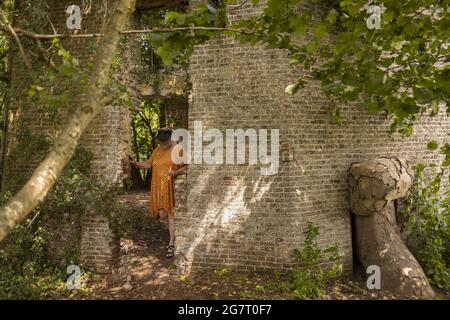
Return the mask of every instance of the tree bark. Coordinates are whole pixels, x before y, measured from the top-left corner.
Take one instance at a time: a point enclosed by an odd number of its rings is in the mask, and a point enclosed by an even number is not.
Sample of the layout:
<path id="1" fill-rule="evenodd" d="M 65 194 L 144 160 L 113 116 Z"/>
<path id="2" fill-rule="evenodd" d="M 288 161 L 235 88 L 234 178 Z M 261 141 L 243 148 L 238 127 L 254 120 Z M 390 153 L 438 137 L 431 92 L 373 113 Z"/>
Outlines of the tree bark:
<path id="1" fill-rule="evenodd" d="M 102 96 L 108 81 L 112 61 L 117 51 L 122 32 L 125 28 L 135 8 L 135 0 L 119 0 L 112 20 L 100 45 L 94 62 L 94 66 L 90 78 L 90 85 L 87 94 L 87 104 L 75 112 L 57 139 L 53 148 L 45 159 L 34 172 L 32 176 L 16 195 L 9 200 L 0 210 L 0 241 L 5 238 L 15 225 L 19 223 L 34 209 L 42 202 L 73 155 L 81 136 L 86 130 L 92 121 L 104 108 Z"/>
<path id="2" fill-rule="evenodd" d="M 131 174 L 132 185 L 133 189 L 137 190 L 141 190 L 145 188 L 145 185 L 140 170 L 138 169 L 134 166 L 130 166 Z M 137 138 L 137 132 L 134 120 L 134 118 L 131 122 L 132 128 L 134 149 L 136 150 L 135 156 L 135 160 L 140 163 L 139 150 L 139 144 Z"/>
<path id="3" fill-rule="evenodd" d="M 428 298 L 433 297 L 434 293 L 420 265 L 404 243 L 401 238 L 397 222 L 394 200 L 404 197 L 411 186 L 413 181 L 413 173 L 408 167 L 405 161 L 397 158 L 379 158 L 374 160 L 352 165 L 349 176 L 350 196 L 350 207 L 355 216 L 353 230 L 355 237 L 354 249 L 358 259 L 365 268 L 371 265 L 377 265 L 381 271 L 381 288 L 402 295 Z"/>

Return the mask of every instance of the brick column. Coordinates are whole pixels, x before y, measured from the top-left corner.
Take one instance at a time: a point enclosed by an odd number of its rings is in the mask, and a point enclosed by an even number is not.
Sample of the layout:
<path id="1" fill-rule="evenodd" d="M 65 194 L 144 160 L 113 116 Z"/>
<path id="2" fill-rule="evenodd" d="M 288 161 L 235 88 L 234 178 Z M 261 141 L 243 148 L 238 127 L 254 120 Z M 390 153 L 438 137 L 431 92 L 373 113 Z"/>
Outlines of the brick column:
<path id="1" fill-rule="evenodd" d="M 187 175 L 183 175 L 177 177 L 175 181 L 175 207 L 174 209 L 175 219 L 182 218 L 187 211 L 187 197 L 188 193 L 187 184 Z M 187 256 L 188 252 L 188 247 L 186 242 L 183 238 L 180 244 L 182 245 L 179 249 L 177 240 L 176 242 L 176 258 L 175 263 L 177 266 L 178 272 L 181 274 L 187 273 L 189 269 Z M 177 238 L 180 231 L 176 228 L 175 232 Z M 182 233 L 179 235 L 184 236 Z"/>
<path id="2" fill-rule="evenodd" d="M 118 261 L 120 250 L 119 238 L 115 235 L 107 218 L 103 216 L 93 213 L 89 213 L 81 219 L 81 257 L 80 259 L 82 264 L 98 273 L 110 273 L 113 266 Z"/>

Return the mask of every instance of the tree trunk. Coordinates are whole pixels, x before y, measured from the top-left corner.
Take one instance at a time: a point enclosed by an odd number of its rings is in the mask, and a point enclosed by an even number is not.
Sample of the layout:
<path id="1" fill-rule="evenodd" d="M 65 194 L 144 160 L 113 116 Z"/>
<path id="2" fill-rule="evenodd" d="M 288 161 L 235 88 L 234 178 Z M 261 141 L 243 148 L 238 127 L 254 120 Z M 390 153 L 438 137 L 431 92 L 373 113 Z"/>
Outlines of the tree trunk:
<path id="1" fill-rule="evenodd" d="M 130 166 L 131 173 L 132 187 L 133 189 L 137 190 L 141 190 L 145 188 L 144 182 L 140 170 L 133 166 Z M 135 160 L 139 162 L 140 161 L 139 152 L 139 144 L 137 140 L 137 133 L 134 120 L 131 121 L 132 126 L 133 140 L 133 144 L 135 152 Z"/>
<path id="2" fill-rule="evenodd" d="M 4 170 L 8 137 L 8 130 L 10 110 L 10 98 L 11 94 L 9 89 L 4 96 L 3 101 L 3 105 L 2 122 L 1 127 L 2 133 L 0 149 L 0 192 L 3 191 L 4 175 Z M 10 86 L 10 82 L 12 73 L 12 59 L 11 44 L 8 42 L 9 49 L 7 55 L 7 67 L 8 87 Z M 17 1 L 15 7 L 17 9 Z"/>
<path id="3" fill-rule="evenodd" d="M 112 61 L 117 51 L 121 35 L 135 8 L 135 0 L 120 0 L 113 17 L 100 44 L 94 63 L 94 67 L 90 77 L 90 84 L 87 96 L 87 105 L 77 110 L 61 133 L 58 137 L 53 148 L 45 159 L 34 172 L 32 176 L 16 195 L 0 208 L 0 241 L 4 239 L 14 226 L 19 223 L 34 209 L 42 202 L 60 174 L 73 155 L 80 138 L 91 122 L 104 108 L 102 96 L 108 81 Z"/>
<path id="4" fill-rule="evenodd" d="M 399 293 L 407 296 L 422 297 L 433 297 L 433 292 L 424 273 L 422 268 L 415 258 L 401 239 L 395 216 L 394 202 L 390 202 L 384 209 L 376 214 L 368 216 L 360 216 L 356 215 L 355 220 L 354 230 L 356 237 L 355 250 L 358 258 L 365 268 L 371 265 L 376 265 L 380 267 L 381 273 L 381 288 L 398 294 Z"/>
<path id="5" fill-rule="evenodd" d="M 431 288 L 422 268 L 402 240 L 397 223 L 394 200 L 404 197 L 411 186 L 413 181 L 413 174 L 404 161 L 397 158 L 379 158 L 374 160 L 352 165 L 349 177 L 351 211 L 355 214 L 354 225 L 355 242 L 354 247 L 357 257 L 365 268 L 371 265 L 379 266 L 381 273 L 381 288 L 401 295 L 430 298 L 435 295 Z"/>

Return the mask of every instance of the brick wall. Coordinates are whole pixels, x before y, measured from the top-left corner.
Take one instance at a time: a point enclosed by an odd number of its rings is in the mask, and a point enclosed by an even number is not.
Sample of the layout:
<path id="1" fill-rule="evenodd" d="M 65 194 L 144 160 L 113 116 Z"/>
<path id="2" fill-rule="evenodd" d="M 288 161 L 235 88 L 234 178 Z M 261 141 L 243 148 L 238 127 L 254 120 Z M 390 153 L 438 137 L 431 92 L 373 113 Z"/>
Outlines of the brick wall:
<path id="1" fill-rule="evenodd" d="M 80 260 L 83 265 L 92 269 L 100 273 L 108 273 L 112 271 L 112 266 L 116 264 L 119 258 L 120 249 L 119 238 L 113 231 L 110 223 L 106 217 L 100 216 L 93 212 L 82 217 L 81 224 L 81 241 L 80 245 L 81 253 Z"/>
<path id="2" fill-rule="evenodd" d="M 269 128 L 280 129 L 281 159 L 279 173 L 272 176 L 261 176 L 259 166 L 235 165 L 190 165 L 186 185 L 186 204 L 177 209 L 177 245 L 179 253 L 179 265 L 185 270 L 192 268 L 216 268 L 228 266 L 244 270 L 285 270 L 293 266 L 291 251 L 303 245 L 303 232 L 308 222 L 316 224 L 320 229 L 319 243 L 322 248 L 337 244 L 344 255 L 344 267 L 349 271 L 352 265 L 351 221 L 348 204 L 347 173 L 351 164 L 380 156 L 396 155 L 412 161 L 437 162 L 436 154 L 426 150 L 425 143 L 432 139 L 442 144 L 448 137 L 450 122 L 443 109 L 439 117 L 420 121 L 412 137 L 405 139 L 387 136 L 389 124 L 384 115 L 374 115 L 353 106 L 342 106 L 345 119 L 341 127 L 329 123 L 330 102 L 321 94 L 319 83 L 310 83 L 294 97 L 284 94 L 285 87 L 294 82 L 305 72 L 301 69 L 289 67 L 289 59 L 284 51 L 250 46 L 238 43 L 226 37 L 220 37 L 203 45 L 197 46 L 191 60 L 190 77 L 193 86 L 189 114 L 189 127 L 193 135 L 193 121 L 203 121 L 203 129 L 218 128 L 223 132 L 227 129 Z M 246 6 L 228 16 L 231 21 L 254 13 L 255 9 Z"/>

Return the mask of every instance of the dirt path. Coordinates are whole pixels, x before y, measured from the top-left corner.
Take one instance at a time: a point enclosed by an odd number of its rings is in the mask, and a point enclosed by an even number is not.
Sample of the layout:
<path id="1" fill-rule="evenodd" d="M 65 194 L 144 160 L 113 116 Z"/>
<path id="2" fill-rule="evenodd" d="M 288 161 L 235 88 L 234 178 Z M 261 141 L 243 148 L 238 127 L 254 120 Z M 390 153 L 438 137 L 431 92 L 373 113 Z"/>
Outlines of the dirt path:
<path id="1" fill-rule="evenodd" d="M 129 235 L 121 240 L 121 251 L 119 263 L 111 275 L 104 275 L 100 286 L 94 290 L 94 296 L 107 299 L 194 299 L 198 293 L 186 289 L 177 276 L 173 260 L 165 257 L 166 251 L 165 247 L 169 239 L 168 234 L 163 225 L 150 217 L 148 206 L 148 192 L 143 192 L 120 196 L 118 200 L 131 210 L 126 214 L 132 215 L 128 218 L 130 225 Z M 174 291 L 177 295 L 173 296 Z"/>
<path id="2" fill-rule="evenodd" d="M 169 241 L 168 233 L 164 226 L 150 217 L 148 209 L 148 192 L 143 192 L 120 196 L 119 201 L 128 208 L 130 231 L 126 238 L 121 239 L 121 251 L 119 264 L 110 275 L 98 275 L 92 285 L 92 295 L 88 298 L 101 299 L 226 299 L 256 298 L 262 295 L 268 298 L 283 298 L 283 292 L 272 283 L 280 282 L 279 275 L 261 274 L 241 274 L 228 269 L 206 271 L 192 275 L 188 278 L 177 274 L 173 259 L 165 258 L 166 251 L 165 247 Z"/>
<path id="3" fill-rule="evenodd" d="M 182 300 L 197 299 L 289 299 L 290 295 L 283 287 L 289 280 L 287 275 L 260 273 L 247 273 L 237 272 L 226 268 L 219 270 L 204 271 L 187 277 L 177 274 L 173 260 L 165 257 L 167 243 L 169 239 L 167 231 L 162 224 L 151 219 L 148 209 L 148 196 L 147 192 L 119 196 L 119 200 L 128 208 L 129 234 L 121 240 L 121 251 L 119 264 L 110 275 L 99 275 L 93 278 L 90 283 L 91 291 L 87 299 L 178 299 Z M 393 299 L 400 298 L 384 292 L 368 292 L 364 287 L 364 279 L 360 277 L 353 277 L 336 282 L 329 287 L 325 299 Z"/>

